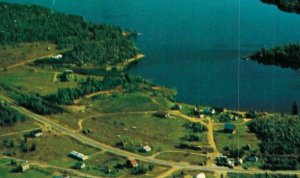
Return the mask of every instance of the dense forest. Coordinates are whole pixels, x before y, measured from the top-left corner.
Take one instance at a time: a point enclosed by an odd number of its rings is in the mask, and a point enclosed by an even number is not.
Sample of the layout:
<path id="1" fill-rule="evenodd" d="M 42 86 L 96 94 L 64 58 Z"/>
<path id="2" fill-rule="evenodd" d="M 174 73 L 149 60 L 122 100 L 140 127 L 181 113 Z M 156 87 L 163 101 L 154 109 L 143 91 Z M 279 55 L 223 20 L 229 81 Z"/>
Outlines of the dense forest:
<path id="1" fill-rule="evenodd" d="M 106 25 L 92 24 L 87 22 L 81 17 L 73 15 L 66 15 L 46 8 L 33 5 L 22 5 L 0 2 L 0 43 L 1 45 L 25 42 L 50 41 L 58 45 L 58 48 L 63 49 L 71 49 L 64 53 L 63 63 L 80 65 L 89 64 L 97 65 L 114 64 L 119 63 L 136 55 L 137 51 L 133 42 L 130 38 L 124 36 L 120 28 L 118 27 Z"/>
<path id="2" fill-rule="evenodd" d="M 61 88 L 57 90 L 57 92 L 45 96 L 42 98 L 47 101 L 55 104 L 64 105 L 72 104 L 74 100 L 84 96 L 95 92 L 107 90 L 114 89 L 119 86 L 125 89 L 129 92 L 138 90 L 140 91 L 142 90 L 141 86 L 145 85 L 146 86 L 150 84 L 145 81 L 139 77 L 137 77 L 131 76 L 125 73 L 116 71 L 117 70 L 113 70 L 106 73 L 103 80 L 98 80 L 92 77 L 88 77 L 85 79 L 78 82 L 78 86 L 74 88 Z"/>
<path id="3" fill-rule="evenodd" d="M 267 49 L 268 48 L 263 48 L 255 53 L 249 56 L 249 58 L 263 64 L 280 66 L 286 68 L 291 68 L 296 70 L 300 68 L 300 43 L 295 43 L 297 44 L 291 44 L 279 46 Z"/>
<path id="4" fill-rule="evenodd" d="M 253 120 L 249 125 L 250 130 L 256 134 L 262 141 L 260 145 L 260 150 L 266 159 L 263 167 L 269 169 L 277 170 L 280 169 L 297 169 L 300 157 L 299 152 L 300 154 L 300 121 L 299 117 L 274 115 L 264 119 L 258 118 Z"/>
<path id="5" fill-rule="evenodd" d="M 263 2 L 271 4 L 274 4 L 278 6 L 278 8 L 284 11 L 300 13 L 300 0 L 260 0 Z"/>
<path id="6" fill-rule="evenodd" d="M 48 115 L 53 114 L 60 113 L 64 112 L 64 110 L 58 106 L 55 105 L 42 99 L 39 97 L 32 94 L 26 94 L 15 90 L 11 90 L 9 93 L 9 96 L 14 99 L 17 103 L 19 105 L 38 114 L 44 115 Z"/>
<path id="7" fill-rule="evenodd" d="M 4 104 L 0 104 L 0 127 L 8 126 L 12 126 L 16 124 L 19 121 L 24 122 L 26 119 L 26 117 L 8 106 L 7 106 Z"/>

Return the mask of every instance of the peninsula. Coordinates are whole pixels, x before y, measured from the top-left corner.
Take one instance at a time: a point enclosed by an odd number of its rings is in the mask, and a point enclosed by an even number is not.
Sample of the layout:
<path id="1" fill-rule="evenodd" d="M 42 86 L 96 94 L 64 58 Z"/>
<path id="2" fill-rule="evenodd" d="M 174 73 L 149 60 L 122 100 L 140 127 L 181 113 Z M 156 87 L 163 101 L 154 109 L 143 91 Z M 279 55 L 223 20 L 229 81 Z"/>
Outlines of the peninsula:
<path id="1" fill-rule="evenodd" d="M 300 46 L 299 42 L 294 44 L 282 45 L 271 48 L 263 48 L 259 50 L 253 54 L 248 57 L 248 59 L 250 59 L 266 65 L 274 65 L 279 66 L 285 68 L 291 68 L 295 70 L 299 69 L 300 67 Z"/>

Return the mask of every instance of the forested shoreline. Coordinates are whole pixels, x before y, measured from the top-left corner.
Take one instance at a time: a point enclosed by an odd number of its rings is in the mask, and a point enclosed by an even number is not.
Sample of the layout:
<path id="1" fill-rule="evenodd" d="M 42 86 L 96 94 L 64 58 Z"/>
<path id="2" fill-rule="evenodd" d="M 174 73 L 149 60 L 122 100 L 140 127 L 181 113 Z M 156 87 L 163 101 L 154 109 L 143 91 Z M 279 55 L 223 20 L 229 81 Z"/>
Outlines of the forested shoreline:
<path id="1" fill-rule="evenodd" d="M 34 5 L 23 5 L 0 2 L 0 45 L 21 43 L 22 42 L 51 42 L 56 43 L 59 49 L 71 49 L 64 53 L 64 57 L 62 63 L 68 64 L 85 65 L 83 64 L 103 65 L 107 65 L 120 63 L 127 59 L 134 57 L 138 52 L 133 41 L 128 37 L 124 36 L 120 27 L 113 26 L 102 24 L 94 24 L 87 22 L 81 17 L 73 15 L 67 15 L 54 11 L 50 9 Z"/>
<path id="2" fill-rule="evenodd" d="M 277 5 L 278 8 L 284 11 L 291 12 L 300 13 L 300 1 L 298 0 L 260 0 L 265 3 Z"/>
<path id="3" fill-rule="evenodd" d="M 249 59 L 256 61 L 263 64 L 270 65 L 274 65 L 279 66 L 285 68 L 291 68 L 295 70 L 299 69 L 300 67 L 300 46 L 299 42 L 294 44 L 290 44 L 277 46 L 272 48 L 263 48 L 259 50 L 253 54 L 249 56 Z"/>

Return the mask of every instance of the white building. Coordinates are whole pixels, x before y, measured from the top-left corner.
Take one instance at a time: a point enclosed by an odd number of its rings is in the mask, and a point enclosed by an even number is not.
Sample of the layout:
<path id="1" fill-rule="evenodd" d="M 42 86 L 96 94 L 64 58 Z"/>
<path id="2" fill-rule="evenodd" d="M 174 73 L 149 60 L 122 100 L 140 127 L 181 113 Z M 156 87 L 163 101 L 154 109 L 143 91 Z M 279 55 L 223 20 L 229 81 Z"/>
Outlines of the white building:
<path id="1" fill-rule="evenodd" d="M 55 59 L 59 59 L 63 58 L 63 55 L 62 54 L 58 54 L 52 57 Z"/>
<path id="2" fill-rule="evenodd" d="M 145 152 L 150 152 L 151 151 L 151 147 L 147 145 L 145 146 L 141 149 Z"/>
<path id="3" fill-rule="evenodd" d="M 206 178 L 205 174 L 203 173 L 201 173 L 197 175 L 196 174 L 195 178 Z"/>

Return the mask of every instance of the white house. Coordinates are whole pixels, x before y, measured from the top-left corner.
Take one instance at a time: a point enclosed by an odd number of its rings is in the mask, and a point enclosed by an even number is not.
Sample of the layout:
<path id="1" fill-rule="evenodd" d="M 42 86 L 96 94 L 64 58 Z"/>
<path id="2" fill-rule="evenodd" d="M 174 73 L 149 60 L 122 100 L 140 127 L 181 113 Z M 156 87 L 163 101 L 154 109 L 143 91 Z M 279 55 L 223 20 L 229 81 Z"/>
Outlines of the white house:
<path id="1" fill-rule="evenodd" d="M 199 173 L 201 174 L 198 174 L 194 177 L 197 178 L 206 178 L 205 174 L 203 173 Z"/>

